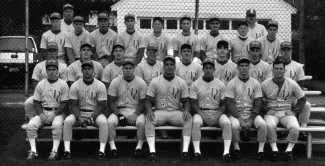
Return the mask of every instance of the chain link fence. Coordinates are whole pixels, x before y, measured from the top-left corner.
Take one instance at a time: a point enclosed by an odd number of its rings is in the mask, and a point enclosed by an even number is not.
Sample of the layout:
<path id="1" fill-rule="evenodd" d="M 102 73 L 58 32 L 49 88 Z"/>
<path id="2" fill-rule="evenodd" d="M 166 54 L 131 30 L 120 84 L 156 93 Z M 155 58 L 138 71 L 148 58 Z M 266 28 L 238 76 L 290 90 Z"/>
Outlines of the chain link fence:
<path id="1" fill-rule="evenodd" d="M 63 13 L 63 5 L 70 2 L 74 7 L 74 15 L 78 15 L 85 18 L 85 29 L 91 32 L 97 28 L 97 17 L 99 12 L 106 12 L 110 14 L 110 28 L 119 33 L 125 31 L 124 16 L 129 13 L 136 15 L 136 30 L 145 35 L 152 33 L 153 17 L 161 17 L 164 19 L 163 32 L 171 37 L 181 32 L 180 19 L 183 16 L 189 16 L 192 20 L 191 31 L 195 31 L 195 16 L 196 6 L 198 6 L 198 18 L 197 33 L 200 38 L 210 31 L 209 18 L 214 17 L 221 18 L 219 31 L 227 40 L 231 40 L 237 36 L 237 24 L 241 21 L 245 20 L 247 9 L 255 9 L 258 23 L 266 26 L 269 20 L 277 21 L 279 26 L 277 37 L 283 40 L 291 40 L 293 43 L 293 59 L 297 61 L 305 64 L 305 71 L 306 75 L 312 75 L 314 79 L 306 82 L 306 88 L 325 91 L 325 66 L 322 64 L 325 60 L 325 56 L 323 56 L 325 40 L 325 33 L 323 30 L 325 26 L 325 2 L 314 0 L 226 0 L 167 0 L 163 1 L 153 0 L 60 0 L 55 1 L 49 0 L 29 0 L 29 33 L 31 37 L 28 48 L 30 53 L 29 72 L 29 78 L 31 78 L 31 74 L 36 63 L 42 60 L 39 54 L 40 41 L 42 34 L 51 28 L 49 19 L 49 15 L 54 12 Z M 20 61 L 14 56 L 24 57 L 25 46 L 21 39 L 12 37 L 9 42 L 0 40 L 0 71 L 2 75 L 0 79 L 0 94 L 1 98 L 0 125 L 8 121 L 15 123 L 22 123 L 24 118 L 23 103 L 25 99 L 24 93 L 25 75 L 24 60 Z M 25 1 L 17 0 L 1 0 L 0 5 L 0 36 L 24 36 L 25 32 Z M 309 97 L 309 102 L 324 106 L 324 96 Z M 30 86 L 29 93 L 31 95 L 33 91 Z M 6 55 L 2 53 L 10 49 Z M 301 8 L 301 2 L 304 2 L 303 8 Z M 304 48 L 300 48 L 302 41 Z M 305 28 L 300 28 L 302 24 Z"/>

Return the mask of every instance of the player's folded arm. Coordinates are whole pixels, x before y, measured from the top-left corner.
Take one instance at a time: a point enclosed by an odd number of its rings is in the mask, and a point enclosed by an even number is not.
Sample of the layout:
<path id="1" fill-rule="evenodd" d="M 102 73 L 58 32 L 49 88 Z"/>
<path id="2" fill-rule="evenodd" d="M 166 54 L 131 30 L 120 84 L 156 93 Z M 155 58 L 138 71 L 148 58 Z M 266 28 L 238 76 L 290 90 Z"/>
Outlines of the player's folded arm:
<path id="1" fill-rule="evenodd" d="M 108 107 L 112 113 L 116 114 L 116 115 L 120 113 L 120 112 L 115 102 L 117 99 L 117 97 L 115 96 L 108 95 L 107 100 L 108 98 L 107 103 Z"/>
<path id="2" fill-rule="evenodd" d="M 298 99 L 296 106 L 295 106 L 293 111 L 297 113 L 300 113 L 304 107 L 307 101 L 307 99 L 304 95 L 302 98 Z"/>
<path id="3" fill-rule="evenodd" d="M 139 101 L 139 105 L 137 109 L 134 113 L 137 115 L 139 115 L 144 112 L 145 108 L 144 110 L 145 106 L 144 108 L 145 103 L 145 99 L 140 99 Z"/>
<path id="4" fill-rule="evenodd" d="M 41 115 L 39 114 L 43 113 L 43 108 L 41 104 L 41 101 L 37 100 L 34 99 L 33 101 L 35 109 L 37 115 Z"/>
<path id="5" fill-rule="evenodd" d="M 71 112 L 75 117 L 78 121 L 79 116 L 80 116 L 79 101 L 78 100 L 70 99 L 71 107 Z"/>
<path id="6" fill-rule="evenodd" d="M 59 106 L 57 110 L 55 110 L 55 115 L 60 115 L 64 112 L 67 107 L 67 105 L 69 101 L 67 100 L 63 100 L 65 101 L 61 101 Z"/>
<path id="7" fill-rule="evenodd" d="M 191 109 L 195 112 L 194 113 L 200 114 L 198 113 L 201 111 L 198 105 L 198 100 L 193 98 L 190 98 Z"/>
<path id="8" fill-rule="evenodd" d="M 226 102 L 227 108 L 230 114 L 234 117 L 238 119 L 242 117 L 240 115 L 238 109 L 236 105 L 236 102 L 234 98 L 226 97 Z"/>
<path id="9" fill-rule="evenodd" d="M 152 112 L 152 106 L 156 105 L 155 104 L 155 98 L 151 96 L 147 95 L 146 94 L 145 103 L 145 110 L 148 110 L 146 111 L 151 110 Z"/>
<path id="10" fill-rule="evenodd" d="M 258 114 L 259 116 L 260 111 L 262 108 L 262 100 L 263 98 L 261 97 L 257 97 L 259 98 L 255 98 L 253 102 L 253 106 L 251 115 L 250 116 L 250 117 L 253 121 L 255 119 Z"/>
<path id="11" fill-rule="evenodd" d="M 107 110 L 107 101 L 105 100 L 101 100 L 97 102 L 97 109 L 95 109 L 91 116 L 94 120 L 95 119 L 101 114 L 104 113 L 105 109 Z"/>

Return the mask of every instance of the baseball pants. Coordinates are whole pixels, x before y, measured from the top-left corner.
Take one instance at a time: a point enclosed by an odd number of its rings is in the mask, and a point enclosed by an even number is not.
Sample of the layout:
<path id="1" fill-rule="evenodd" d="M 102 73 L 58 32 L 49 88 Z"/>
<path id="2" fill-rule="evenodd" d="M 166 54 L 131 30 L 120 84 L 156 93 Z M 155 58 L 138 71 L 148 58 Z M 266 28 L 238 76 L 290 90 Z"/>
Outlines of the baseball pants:
<path id="1" fill-rule="evenodd" d="M 253 125 L 257 130 L 257 141 L 260 142 L 266 142 L 267 134 L 267 127 L 266 123 L 263 118 L 259 115 L 254 119 Z M 241 128 L 240 123 L 238 119 L 232 116 L 229 117 L 229 118 L 231 122 L 232 126 L 232 142 L 235 143 L 239 142 L 240 138 L 240 132 Z"/>
<path id="2" fill-rule="evenodd" d="M 183 112 L 179 110 L 171 110 L 173 111 L 165 110 L 155 110 L 154 113 L 155 117 L 154 122 L 150 121 L 146 119 L 145 128 L 145 133 L 146 137 L 155 137 L 155 126 L 161 126 L 167 124 L 169 124 L 173 126 L 181 126 L 183 127 L 182 134 L 184 136 L 191 136 L 192 126 L 192 118 L 186 121 L 183 120 L 182 115 L 183 117 Z"/>
<path id="3" fill-rule="evenodd" d="M 289 135 L 288 133 L 287 141 L 291 143 L 295 143 L 297 141 L 299 134 L 299 125 L 298 121 L 296 117 L 291 115 L 285 115 L 285 111 L 277 111 L 275 115 L 265 115 L 264 118 L 267 125 L 267 138 L 269 143 L 273 143 L 277 141 L 277 132 L 276 134 L 278 124 L 281 123 L 285 128 L 289 130 Z"/>
<path id="4" fill-rule="evenodd" d="M 29 139 L 33 139 L 37 138 L 38 134 L 38 129 L 46 125 L 47 124 L 43 124 L 39 115 L 36 115 L 29 121 L 28 126 L 26 130 L 27 134 L 27 136 Z M 51 127 L 52 131 L 52 136 L 53 140 L 61 140 L 62 138 L 63 121 L 65 116 L 63 115 L 65 114 L 60 114 L 62 115 L 58 115 L 53 119 Z M 47 117 L 54 114 L 54 111 L 49 111 L 43 110 L 44 115 Z"/>
<path id="5" fill-rule="evenodd" d="M 107 143 L 108 137 L 107 119 L 106 118 L 103 114 L 100 114 L 95 120 L 95 122 L 97 126 L 95 127 L 99 127 L 99 142 L 102 143 Z M 72 128 L 75 124 L 76 123 L 76 119 L 74 115 L 72 114 L 71 114 L 64 120 L 63 133 L 63 140 L 66 141 L 71 141 L 72 139 Z M 82 114 L 81 117 L 83 117 Z"/>
<path id="6" fill-rule="evenodd" d="M 145 118 L 144 114 L 140 114 L 137 118 L 135 124 L 131 124 L 127 122 L 127 125 L 137 126 L 137 139 L 140 140 L 145 140 Z M 116 128 L 118 125 L 118 119 L 117 115 L 113 114 L 111 114 L 107 120 L 108 124 L 108 133 L 109 141 L 115 140 L 116 136 Z M 120 110 L 121 114 L 123 114 L 126 118 L 127 119 L 137 110 L 133 108 L 123 108 L 121 109 Z"/>
<path id="7" fill-rule="evenodd" d="M 33 96 L 31 96 L 24 102 L 24 106 L 25 114 L 29 119 L 31 119 L 36 115 L 36 111 L 34 105 L 34 101 L 32 100 L 34 100 Z"/>
<path id="8" fill-rule="evenodd" d="M 229 119 L 226 115 L 222 114 L 221 116 L 216 119 L 216 123 L 213 125 L 216 127 L 221 127 L 222 129 L 222 138 L 225 140 L 231 140 L 232 138 L 231 123 Z M 193 118 L 192 137 L 193 141 L 200 141 L 201 139 L 201 128 L 203 125 L 205 126 L 208 119 L 203 119 L 199 114 L 195 114 L 193 117 Z M 210 117 L 213 117 L 217 112 L 214 110 L 204 110 L 203 113 L 204 113 Z"/>

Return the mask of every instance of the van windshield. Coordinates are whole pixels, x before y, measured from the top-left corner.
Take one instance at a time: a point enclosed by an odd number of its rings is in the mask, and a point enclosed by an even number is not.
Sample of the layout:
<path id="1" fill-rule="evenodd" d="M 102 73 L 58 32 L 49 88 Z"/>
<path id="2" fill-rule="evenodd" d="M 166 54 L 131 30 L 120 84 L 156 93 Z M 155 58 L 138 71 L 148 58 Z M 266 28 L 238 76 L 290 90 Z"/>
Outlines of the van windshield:
<path id="1" fill-rule="evenodd" d="M 1 38 L 0 41 L 0 51 L 4 52 L 25 52 L 25 38 Z M 33 44 L 32 39 L 29 39 L 28 44 L 28 48 L 29 52 L 32 52 L 32 48 L 34 48 Z"/>

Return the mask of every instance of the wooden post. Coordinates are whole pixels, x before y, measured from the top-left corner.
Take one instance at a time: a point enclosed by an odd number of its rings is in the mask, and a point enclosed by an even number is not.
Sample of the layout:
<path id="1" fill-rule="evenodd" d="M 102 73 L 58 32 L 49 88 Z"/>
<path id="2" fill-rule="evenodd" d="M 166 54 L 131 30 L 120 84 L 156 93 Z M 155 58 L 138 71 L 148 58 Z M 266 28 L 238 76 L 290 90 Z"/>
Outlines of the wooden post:
<path id="1" fill-rule="evenodd" d="M 309 130 L 309 132 L 307 132 L 307 159 L 310 159 L 312 156 L 312 134 Z"/>
<path id="2" fill-rule="evenodd" d="M 195 5 L 195 34 L 198 35 L 198 22 L 199 8 L 199 0 L 196 0 Z"/>
<path id="3" fill-rule="evenodd" d="M 25 0 L 25 97 L 28 97 L 29 81 L 29 52 L 28 48 L 29 34 L 29 0 Z"/>

